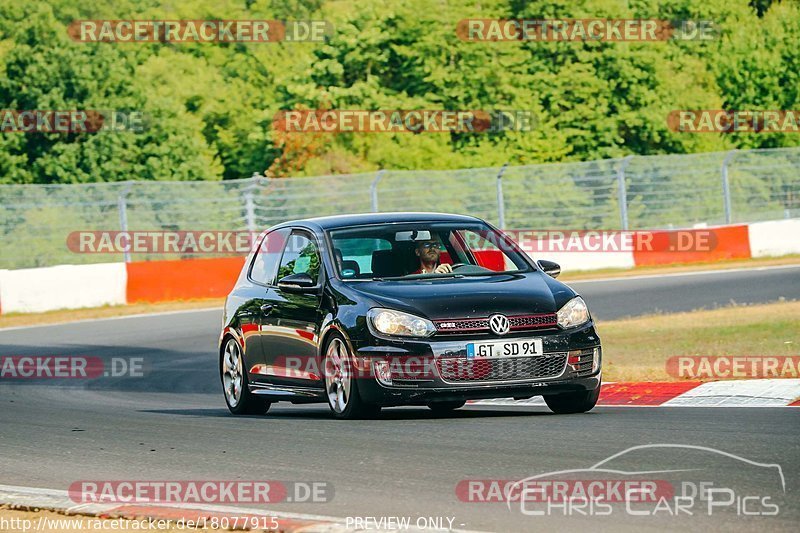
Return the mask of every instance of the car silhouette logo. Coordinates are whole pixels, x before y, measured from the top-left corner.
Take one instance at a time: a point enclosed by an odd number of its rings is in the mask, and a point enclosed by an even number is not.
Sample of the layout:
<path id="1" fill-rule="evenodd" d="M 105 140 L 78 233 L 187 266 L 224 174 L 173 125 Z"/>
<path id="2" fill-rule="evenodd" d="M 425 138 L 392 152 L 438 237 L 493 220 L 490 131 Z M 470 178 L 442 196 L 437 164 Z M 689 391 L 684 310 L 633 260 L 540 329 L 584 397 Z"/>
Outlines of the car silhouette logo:
<path id="1" fill-rule="evenodd" d="M 510 328 L 510 324 L 508 318 L 504 315 L 499 314 L 495 314 L 490 316 L 489 321 L 490 328 L 492 332 L 498 335 L 504 335 L 509 332 Z"/>

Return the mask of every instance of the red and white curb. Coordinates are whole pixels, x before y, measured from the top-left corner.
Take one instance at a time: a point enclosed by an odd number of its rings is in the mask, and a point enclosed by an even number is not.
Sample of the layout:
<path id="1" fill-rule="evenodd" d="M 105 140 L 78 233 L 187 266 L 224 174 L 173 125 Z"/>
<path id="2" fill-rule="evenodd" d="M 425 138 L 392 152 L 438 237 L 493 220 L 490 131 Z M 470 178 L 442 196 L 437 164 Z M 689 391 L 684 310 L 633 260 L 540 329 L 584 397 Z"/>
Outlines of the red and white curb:
<path id="1" fill-rule="evenodd" d="M 769 407 L 800 406 L 800 379 L 756 379 L 754 380 L 735 380 L 708 382 L 689 381 L 679 382 L 620 382 L 603 384 L 598 406 L 702 407 Z M 499 399 L 470 401 L 471 405 L 517 406 L 545 406 L 543 397 L 535 397 L 527 400 Z"/>
<path id="2" fill-rule="evenodd" d="M 97 503 L 77 504 L 69 498 L 68 491 L 29 487 L 0 485 L 0 505 L 5 504 L 17 506 L 27 509 L 45 509 L 104 518 L 147 519 L 178 521 L 193 521 L 197 523 L 204 518 L 221 517 L 235 518 L 250 517 L 274 517 L 278 526 L 271 529 L 285 533 L 334 533 L 368 531 L 390 531 L 377 529 L 358 529 L 346 526 L 346 519 L 334 517 L 264 510 L 243 507 L 197 504 L 139 504 Z M 424 531 L 411 525 L 410 529 L 403 528 L 404 532 L 419 532 Z M 447 530 L 462 533 L 478 533 L 459 529 Z M 274 521 L 270 520 L 267 524 L 272 525 Z"/>

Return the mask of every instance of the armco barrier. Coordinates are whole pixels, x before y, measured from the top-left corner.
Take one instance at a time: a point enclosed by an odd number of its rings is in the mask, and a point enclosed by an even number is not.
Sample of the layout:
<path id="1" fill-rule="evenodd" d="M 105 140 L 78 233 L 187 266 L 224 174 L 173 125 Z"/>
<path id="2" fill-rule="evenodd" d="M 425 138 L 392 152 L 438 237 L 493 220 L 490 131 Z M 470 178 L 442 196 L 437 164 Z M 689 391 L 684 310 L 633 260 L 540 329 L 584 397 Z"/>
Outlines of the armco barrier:
<path id="1" fill-rule="evenodd" d="M 231 290 L 243 266 L 244 258 L 239 257 L 127 263 L 127 303 L 223 297 Z"/>
<path id="2" fill-rule="evenodd" d="M 31 312 L 132 303 L 223 297 L 230 291 L 243 265 L 243 257 L 84 265 L 65 265 L 42 268 L 14 270 L 0 270 L 0 313 Z M 800 218 L 787 220 L 693 230 L 680 230 L 683 239 L 690 235 L 714 235 L 707 250 L 681 251 L 680 246 L 671 251 L 587 252 L 559 252 L 530 254 L 537 259 L 549 259 L 560 263 L 565 271 L 592 270 L 608 268 L 623 268 L 680 263 L 707 262 L 729 259 L 800 254 Z M 655 250 L 664 250 L 663 242 L 659 247 L 659 240 L 673 243 L 678 231 L 657 231 L 654 237 Z"/>

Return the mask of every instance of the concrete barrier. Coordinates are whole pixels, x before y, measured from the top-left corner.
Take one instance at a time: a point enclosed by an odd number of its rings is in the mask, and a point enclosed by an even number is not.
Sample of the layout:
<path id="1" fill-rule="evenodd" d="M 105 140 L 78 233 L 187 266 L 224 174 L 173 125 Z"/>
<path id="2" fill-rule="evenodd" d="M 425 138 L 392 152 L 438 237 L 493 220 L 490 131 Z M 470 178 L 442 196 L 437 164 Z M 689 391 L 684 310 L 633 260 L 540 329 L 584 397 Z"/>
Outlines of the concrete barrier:
<path id="1" fill-rule="evenodd" d="M 32 312 L 144 302 L 223 297 L 230 291 L 243 265 L 244 257 L 227 257 L 164 261 L 83 265 L 69 265 L 17 270 L 0 270 L 0 313 Z M 692 230 L 653 231 L 655 251 L 638 251 L 528 252 L 533 259 L 547 259 L 559 263 L 565 271 L 583 271 L 683 263 L 702 262 L 793 254 L 800 254 L 800 219 L 784 220 Z M 693 232 L 698 235 L 710 233 L 713 237 L 713 250 L 674 250 L 666 248 L 677 236 L 679 231 L 682 239 Z"/>
<path id="2" fill-rule="evenodd" d="M 653 231 L 653 250 L 638 250 L 633 253 L 636 266 L 654 266 L 681 263 L 701 263 L 735 259 L 747 259 L 751 257 L 747 225 L 734 225 L 708 228 L 674 230 L 664 231 Z"/>
<path id="3" fill-rule="evenodd" d="M 800 219 L 789 219 L 785 220 L 762 222 L 750 224 L 748 230 L 752 257 L 760 257 L 779 256 L 793 254 L 800 254 Z"/>
<path id="4" fill-rule="evenodd" d="M 128 303 L 147 302 L 223 297 L 232 289 L 244 263 L 244 257 L 225 257 L 223 258 L 193 259 L 168 261 L 136 262 L 127 264 L 127 284 L 126 299 Z"/>
<path id="5" fill-rule="evenodd" d="M 126 294 L 127 276 L 124 263 L 109 263 L 86 265 L 62 265 L 50 267 L 0 271 L 0 304 L 3 313 L 21 313 L 46 311 L 58 309 L 72 309 L 126 304 Z"/>

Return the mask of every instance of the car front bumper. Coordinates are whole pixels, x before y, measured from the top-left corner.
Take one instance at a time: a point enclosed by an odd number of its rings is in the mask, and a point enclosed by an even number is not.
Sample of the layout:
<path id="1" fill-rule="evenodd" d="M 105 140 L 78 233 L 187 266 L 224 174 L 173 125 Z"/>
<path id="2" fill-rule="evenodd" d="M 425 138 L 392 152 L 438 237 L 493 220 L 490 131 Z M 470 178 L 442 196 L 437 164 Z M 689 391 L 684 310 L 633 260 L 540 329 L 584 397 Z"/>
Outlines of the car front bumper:
<path id="1" fill-rule="evenodd" d="M 533 331 L 504 337 L 440 338 L 421 340 L 404 340 L 373 338 L 355 348 L 359 392 L 365 401 L 383 406 L 424 404 L 437 401 L 458 401 L 475 399 L 514 398 L 520 399 L 535 396 L 594 390 L 600 386 L 602 351 L 593 323 L 589 323 L 572 331 Z M 544 356 L 484 360 L 468 359 L 466 345 L 470 342 L 527 340 L 542 338 Z M 540 375 L 537 369 L 545 368 L 546 372 Z"/>

